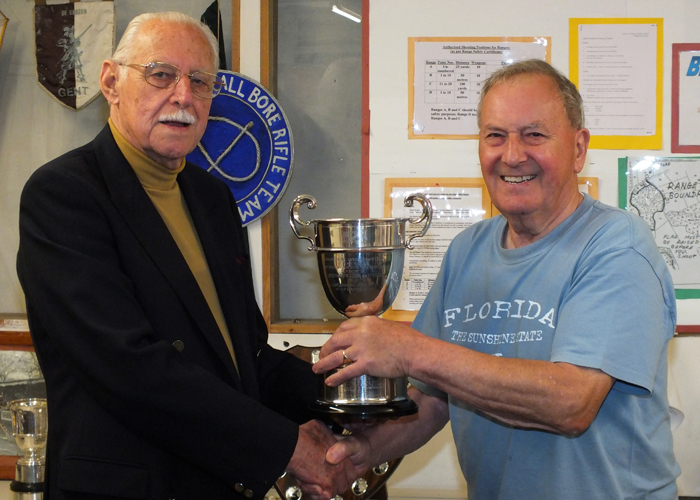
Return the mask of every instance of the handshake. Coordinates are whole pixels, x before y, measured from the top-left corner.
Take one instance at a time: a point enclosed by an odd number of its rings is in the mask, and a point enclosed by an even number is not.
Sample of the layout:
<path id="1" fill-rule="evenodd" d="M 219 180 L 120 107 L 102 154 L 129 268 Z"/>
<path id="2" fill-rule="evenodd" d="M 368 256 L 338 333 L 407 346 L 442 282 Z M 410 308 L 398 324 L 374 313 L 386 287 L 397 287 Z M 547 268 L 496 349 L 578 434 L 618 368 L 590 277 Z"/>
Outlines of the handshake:
<path id="1" fill-rule="evenodd" d="M 372 446 L 371 442 L 378 434 L 385 435 L 386 427 L 381 418 L 361 423 L 355 422 L 350 427 L 354 434 L 346 436 L 335 435 L 322 422 L 314 420 L 300 426 L 297 444 L 286 471 L 298 481 L 305 500 L 309 498 L 313 500 L 330 499 L 347 491 L 354 481 L 363 476 L 371 467 L 403 454 L 387 450 L 384 439 L 379 440 L 382 444 Z M 421 346 L 422 335 L 399 323 L 381 319 L 371 315 L 361 314 L 342 323 L 321 350 L 321 359 L 313 365 L 313 371 L 319 374 L 342 365 L 343 369 L 326 378 L 325 383 L 334 387 L 352 378 L 364 374 L 386 378 L 408 376 L 407 350 L 409 346 Z M 349 358 L 352 362 L 347 364 Z"/>
<path id="2" fill-rule="evenodd" d="M 285 471 L 296 479 L 305 499 L 328 500 L 347 491 L 353 483 L 370 468 L 370 449 L 368 440 L 360 435 L 340 436 L 333 434 L 327 426 L 316 419 L 299 426 L 299 436 L 294 453 Z"/>

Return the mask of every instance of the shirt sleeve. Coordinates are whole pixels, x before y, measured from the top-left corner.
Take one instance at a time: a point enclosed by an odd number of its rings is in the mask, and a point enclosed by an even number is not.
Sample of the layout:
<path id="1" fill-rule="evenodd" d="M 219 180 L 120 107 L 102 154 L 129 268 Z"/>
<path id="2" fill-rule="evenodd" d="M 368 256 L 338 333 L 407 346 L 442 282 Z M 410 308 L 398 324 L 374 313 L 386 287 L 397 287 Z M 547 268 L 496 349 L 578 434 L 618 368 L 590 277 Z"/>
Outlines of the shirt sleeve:
<path id="1" fill-rule="evenodd" d="M 582 254 L 581 261 L 573 277 L 569 292 L 562 302 L 550 360 L 599 369 L 616 379 L 614 389 L 633 394 L 647 396 L 651 393 L 665 343 L 674 331 L 674 307 L 668 307 L 668 272 L 659 266 L 659 255 L 653 240 L 631 224 L 628 228 L 592 242 L 589 249 Z"/>

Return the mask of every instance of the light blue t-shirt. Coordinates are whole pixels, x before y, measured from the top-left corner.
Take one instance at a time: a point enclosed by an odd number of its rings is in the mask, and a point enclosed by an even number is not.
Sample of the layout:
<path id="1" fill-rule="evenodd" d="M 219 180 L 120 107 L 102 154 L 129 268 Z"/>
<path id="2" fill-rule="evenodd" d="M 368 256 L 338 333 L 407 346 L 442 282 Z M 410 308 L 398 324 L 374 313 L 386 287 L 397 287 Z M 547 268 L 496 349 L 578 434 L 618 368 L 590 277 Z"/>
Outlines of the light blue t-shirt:
<path id="1" fill-rule="evenodd" d="M 617 380 L 588 431 L 574 438 L 541 431 L 514 428 L 489 420 L 456 398 L 449 397 L 450 417 L 461 467 L 468 484 L 469 500 L 519 499 L 677 499 L 675 479 L 681 472 L 673 454 L 667 395 L 667 345 L 675 330 L 676 312 L 673 284 L 667 268 L 644 221 L 630 213 L 604 205 L 587 196 L 575 212 L 544 239 L 521 248 L 505 250 L 501 244 L 507 221 L 500 215 L 474 225 L 457 236 L 449 248 L 436 281 L 413 324 L 419 331 L 462 347 L 497 356 L 564 362 L 602 370 Z M 436 395 L 435 389 L 412 380 L 420 390 Z"/>

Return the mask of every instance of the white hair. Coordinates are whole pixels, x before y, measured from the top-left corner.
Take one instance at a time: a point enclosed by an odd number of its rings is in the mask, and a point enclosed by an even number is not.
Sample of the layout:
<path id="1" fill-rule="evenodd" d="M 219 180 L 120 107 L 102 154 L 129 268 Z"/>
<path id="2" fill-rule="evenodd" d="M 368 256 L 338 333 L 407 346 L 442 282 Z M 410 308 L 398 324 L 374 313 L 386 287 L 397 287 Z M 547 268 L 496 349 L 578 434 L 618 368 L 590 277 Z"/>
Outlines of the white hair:
<path id="1" fill-rule="evenodd" d="M 145 23 L 156 20 L 166 23 L 188 26 L 199 29 L 211 46 L 212 58 L 211 64 L 215 72 L 219 65 L 219 45 L 218 41 L 207 25 L 183 13 L 171 11 L 172 12 L 144 13 L 132 19 L 128 25 L 115 51 L 112 56 L 113 60 L 120 63 L 127 63 L 134 59 L 138 50 L 138 38 Z M 125 70 L 122 66 L 121 71 Z"/>

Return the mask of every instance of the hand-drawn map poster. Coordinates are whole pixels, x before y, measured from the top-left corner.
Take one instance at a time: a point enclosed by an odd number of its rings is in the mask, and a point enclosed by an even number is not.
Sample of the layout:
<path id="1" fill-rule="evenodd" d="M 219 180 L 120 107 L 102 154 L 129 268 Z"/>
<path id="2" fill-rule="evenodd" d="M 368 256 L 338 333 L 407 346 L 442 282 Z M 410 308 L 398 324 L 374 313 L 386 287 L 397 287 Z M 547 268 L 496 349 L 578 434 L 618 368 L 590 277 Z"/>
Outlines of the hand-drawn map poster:
<path id="1" fill-rule="evenodd" d="M 470 38 L 423 37 L 408 39 L 409 76 L 409 118 L 408 131 L 409 139 L 478 139 L 476 112 L 483 82 L 496 70 L 517 61 L 533 58 L 550 61 L 551 41 L 549 37 L 510 37 Z"/>
<path id="2" fill-rule="evenodd" d="M 659 248 L 670 270 L 678 299 L 700 298 L 700 157 L 631 157 L 619 159 L 619 200 L 620 206 L 642 217 L 648 224 Z"/>

